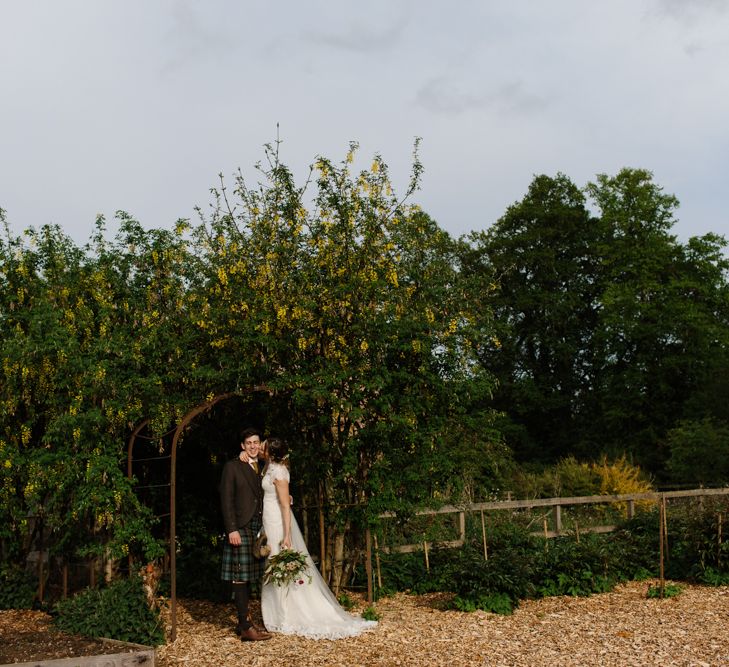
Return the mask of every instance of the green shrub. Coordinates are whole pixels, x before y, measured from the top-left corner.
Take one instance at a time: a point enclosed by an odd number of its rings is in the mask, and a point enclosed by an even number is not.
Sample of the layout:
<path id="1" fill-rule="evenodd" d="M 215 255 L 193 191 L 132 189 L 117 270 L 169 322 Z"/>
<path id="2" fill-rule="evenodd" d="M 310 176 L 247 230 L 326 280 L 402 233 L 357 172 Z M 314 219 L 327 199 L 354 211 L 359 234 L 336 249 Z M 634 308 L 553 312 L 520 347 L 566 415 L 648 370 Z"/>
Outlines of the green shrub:
<path id="1" fill-rule="evenodd" d="M 361 617 L 365 619 L 365 620 L 376 621 L 380 619 L 380 615 L 376 610 L 374 606 L 369 606 L 362 612 Z"/>
<path id="2" fill-rule="evenodd" d="M 540 596 L 562 595 L 585 596 L 595 593 L 611 590 L 618 579 L 613 563 L 612 549 L 605 539 L 596 535 L 585 534 L 579 543 L 572 537 L 557 538 L 550 541 L 547 550 L 543 551 L 539 561 L 537 576 L 537 591 Z"/>
<path id="3" fill-rule="evenodd" d="M 701 575 L 700 579 L 701 583 L 713 586 L 729 586 L 729 571 L 718 571 L 711 567 L 707 567 Z"/>
<path id="4" fill-rule="evenodd" d="M 103 589 L 87 589 L 71 598 L 58 602 L 55 607 L 56 616 L 54 620 L 57 627 L 66 632 L 95 637 L 101 637 L 149 645 L 157 645 L 165 642 L 161 619 L 158 611 L 150 609 L 143 591 L 141 579 L 135 575 L 126 579 L 119 579 Z"/>
<path id="5" fill-rule="evenodd" d="M 611 590 L 617 582 L 657 577 L 659 563 L 659 511 L 654 507 L 618 524 L 618 530 L 608 534 L 581 533 L 579 542 L 573 535 L 546 540 L 529 534 L 534 526 L 527 523 L 528 516 L 514 514 L 501 518 L 492 516 L 489 527 L 489 559 L 484 559 L 481 537 L 468 541 L 461 549 L 432 549 L 429 555 L 430 570 L 426 570 L 424 553 L 398 554 L 381 554 L 382 587 L 377 589 L 379 594 L 405 590 L 417 593 L 440 591 L 455 593 L 451 606 L 464 611 L 479 609 L 508 614 L 523 599 L 555 595 L 588 595 Z M 729 584 L 729 541 L 719 542 L 718 513 L 729 515 L 727 499 L 704 498 L 701 502 L 672 503 L 669 507 L 668 526 L 668 552 L 665 560 L 666 576 L 673 580 L 688 580 L 720 585 Z"/>
<path id="6" fill-rule="evenodd" d="M 338 602 L 344 609 L 348 611 L 352 609 L 355 604 L 351 597 L 345 592 L 341 592 L 337 597 Z"/>
<path id="7" fill-rule="evenodd" d="M 0 565 L 0 609 L 28 609 L 32 608 L 36 593 L 37 587 L 37 579 L 31 574 L 19 567 L 8 564 Z"/>
<path id="8" fill-rule="evenodd" d="M 659 585 L 650 585 L 647 591 L 647 598 L 667 598 L 674 597 L 680 594 L 683 589 L 680 585 L 668 583 L 664 585 L 662 595 L 661 593 L 661 589 Z"/>
<path id="9" fill-rule="evenodd" d="M 502 593 L 494 593 L 480 596 L 475 600 L 471 599 L 466 599 L 456 596 L 453 600 L 452 607 L 461 611 L 471 612 L 477 609 L 503 615 L 509 615 L 513 613 L 515 605 L 513 600 L 507 595 Z"/>
<path id="10" fill-rule="evenodd" d="M 654 510 L 638 513 L 635 517 L 621 523 L 616 531 L 603 537 L 608 542 L 611 553 L 611 569 L 617 580 L 640 580 L 656 576 L 658 572 L 659 552 L 658 511 Z"/>

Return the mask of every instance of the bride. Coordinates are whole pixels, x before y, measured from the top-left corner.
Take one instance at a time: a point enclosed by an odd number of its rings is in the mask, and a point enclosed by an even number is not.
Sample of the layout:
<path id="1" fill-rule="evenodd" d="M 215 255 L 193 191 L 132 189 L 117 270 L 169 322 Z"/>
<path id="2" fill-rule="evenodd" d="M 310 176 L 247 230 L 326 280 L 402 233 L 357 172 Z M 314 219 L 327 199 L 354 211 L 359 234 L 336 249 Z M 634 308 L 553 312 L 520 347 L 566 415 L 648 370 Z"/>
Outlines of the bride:
<path id="1" fill-rule="evenodd" d="M 306 555 L 307 573 L 311 578 L 310 583 L 279 586 L 272 583 L 264 584 L 261 591 L 261 607 L 264 624 L 268 631 L 285 634 L 299 635 L 315 639 L 335 639 L 354 636 L 374 627 L 378 623 L 353 616 L 341 607 L 321 576 L 308 553 L 305 542 L 290 508 L 289 481 L 289 471 L 285 464 L 288 457 L 288 446 L 283 440 L 271 438 L 266 441 L 269 463 L 261 481 L 264 493 L 263 512 L 263 525 L 273 556 L 283 548 L 293 549 Z"/>

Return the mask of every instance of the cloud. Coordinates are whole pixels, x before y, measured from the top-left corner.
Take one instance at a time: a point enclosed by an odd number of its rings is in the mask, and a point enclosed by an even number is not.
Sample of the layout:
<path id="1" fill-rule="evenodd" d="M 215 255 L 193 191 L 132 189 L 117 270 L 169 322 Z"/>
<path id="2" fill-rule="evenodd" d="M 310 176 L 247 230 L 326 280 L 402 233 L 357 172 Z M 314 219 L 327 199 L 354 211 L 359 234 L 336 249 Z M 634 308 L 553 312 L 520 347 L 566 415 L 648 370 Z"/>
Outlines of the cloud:
<path id="1" fill-rule="evenodd" d="M 373 53 L 392 49 L 399 44 L 403 33 L 408 24 L 408 20 L 405 16 L 401 16 L 390 25 L 382 27 L 367 25 L 358 20 L 352 21 L 346 29 L 336 33 L 310 32 L 306 36 L 311 42 L 343 50 L 361 53 Z"/>
<path id="2" fill-rule="evenodd" d="M 171 16 L 167 17 L 169 27 L 167 42 L 171 53 L 161 71 L 166 74 L 181 70 L 208 58 L 219 59 L 238 47 L 238 36 L 224 23 L 210 21 L 210 14 L 204 11 L 198 11 L 188 1 L 178 1 L 172 7 Z"/>
<path id="3" fill-rule="evenodd" d="M 710 14 L 722 14 L 726 12 L 727 8 L 726 0 L 657 0 L 657 9 L 659 13 L 670 16 L 679 20 L 685 20 L 691 23 L 695 22 L 705 17 Z"/>
<path id="4" fill-rule="evenodd" d="M 439 76 L 429 80 L 416 92 L 416 103 L 432 113 L 455 115 L 468 111 L 481 109 L 492 110 L 500 114 L 515 113 L 528 114 L 546 107 L 547 103 L 545 99 L 524 90 L 523 84 L 519 81 L 506 82 L 491 92 L 465 90 L 452 80 L 445 76 Z"/>

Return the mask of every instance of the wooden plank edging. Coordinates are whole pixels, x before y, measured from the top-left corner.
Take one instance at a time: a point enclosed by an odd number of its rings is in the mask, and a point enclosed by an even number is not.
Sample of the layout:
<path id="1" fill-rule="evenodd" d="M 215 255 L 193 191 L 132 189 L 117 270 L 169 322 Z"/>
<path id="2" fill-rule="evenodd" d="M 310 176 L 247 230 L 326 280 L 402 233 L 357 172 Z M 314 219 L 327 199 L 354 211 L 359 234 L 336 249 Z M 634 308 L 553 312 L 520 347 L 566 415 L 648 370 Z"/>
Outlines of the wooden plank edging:
<path id="1" fill-rule="evenodd" d="M 137 650 L 128 651 L 120 653 L 103 653 L 95 655 L 53 659 L 44 659 L 28 662 L 7 664 L 0 667 L 141 667 L 155 667 L 155 649 L 141 645 L 112 640 L 103 639 L 101 640 L 116 647 L 125 646 L 137 647 Z"/>

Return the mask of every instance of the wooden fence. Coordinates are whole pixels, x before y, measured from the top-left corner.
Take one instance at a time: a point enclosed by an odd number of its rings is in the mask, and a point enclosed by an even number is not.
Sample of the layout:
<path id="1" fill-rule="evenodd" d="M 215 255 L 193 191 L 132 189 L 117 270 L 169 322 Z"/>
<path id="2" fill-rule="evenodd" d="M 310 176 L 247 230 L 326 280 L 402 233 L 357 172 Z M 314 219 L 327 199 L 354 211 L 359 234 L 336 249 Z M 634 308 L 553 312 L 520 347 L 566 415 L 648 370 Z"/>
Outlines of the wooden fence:
<path id="1" fill-rule="evenodd" d="M 565 530 L 563 523 L 563 508 L 574 506 L 617 504 L 625 504 L 628 519 L 635 515 L 636 502 L 663 504 L 670 499 L 700 498 L 729 495 L 729 487 L 725 488 L 656 492 L 519 500 L 510 500 L 475 503 L 460 506 L 446 505 L 436 509 L 418 511 L 415 516 L 428 516 L 458 514 L 459 536 L 456 540 L 432 542 L 425 540 L 421 542 L 394 546 L 379 545 L 368 529 L 366 536 L 366 551 L 365 566 L 367 577 L 367 594 L 369 603 L 373 601 L 373 576 L 372 559 L 379 560 L 379 552 L 409 553 L 422 550 L 428 565 L 428 551 L 434 547 L 449 548 L 457 548 L 465 545 L 466 535 L 466 513 L 480 513 L 485 558 L 489 557 L 484 516 L 485 512 L 546 508 L 552 515 L 553 528 L 549 529 L 546 514 L 543 520 L 542 530 L 533 532 L 547 539 L 557 537 L 574 532 Z M 613 524 L 581 527 L 581 532 L 606 533 L 616 530 Z M 391 512 L 380 514 L 380 518 L 395 518 L 395 514 Z"/>

